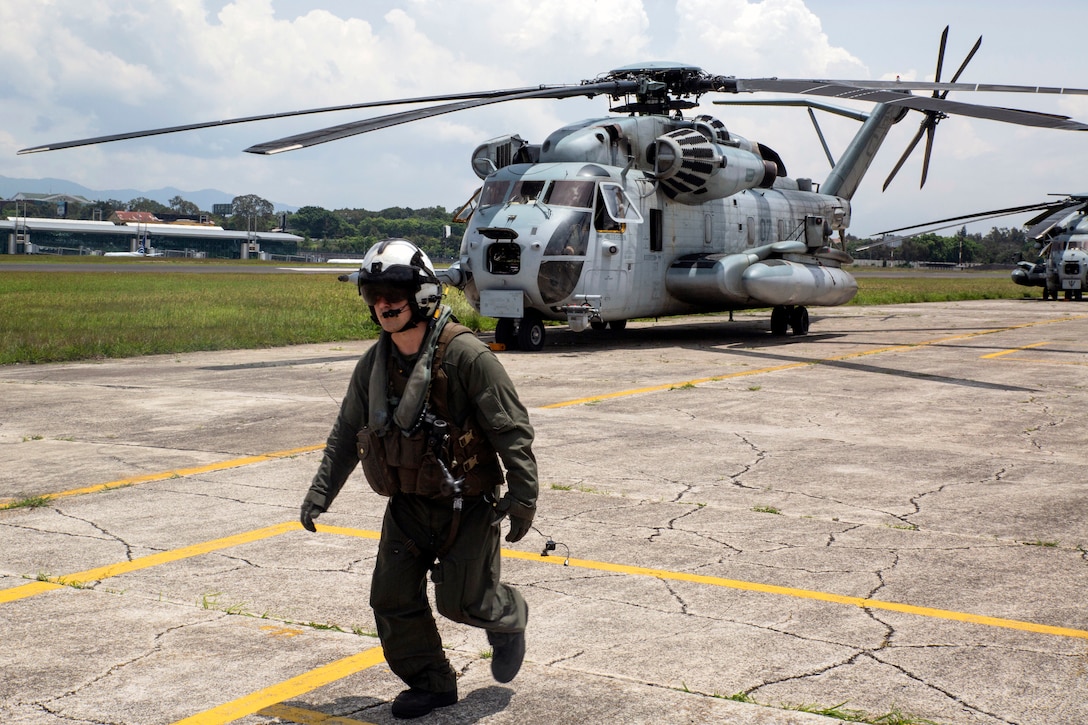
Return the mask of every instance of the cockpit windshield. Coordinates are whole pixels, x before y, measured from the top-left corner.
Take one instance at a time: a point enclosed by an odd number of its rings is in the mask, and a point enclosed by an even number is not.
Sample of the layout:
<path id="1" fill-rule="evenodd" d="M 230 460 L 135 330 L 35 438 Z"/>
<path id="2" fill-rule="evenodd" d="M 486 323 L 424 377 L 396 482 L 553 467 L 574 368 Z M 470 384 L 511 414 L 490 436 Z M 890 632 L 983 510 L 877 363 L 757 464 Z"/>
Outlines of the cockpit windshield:
<path id="1" fill-rule="evenodd" d="M 564 206 L 582 208 L 592 208 L 593 193 L 595 188 L 595 182 L 580 180 L 557 180 L 552 183 L 545 198 L 545 203 L 552 206 Z"/>
<path id="2" fill-rule="evenodd" d="M 538 180 L 520 180 L 515 183 L 507 201 L 513 204 L 525 204 L 533 202 L 539 197 L 544 188 L 545 182 Z"/>
<path id="3" fill-rule="evenodd" d="M 508 180 L 489 180 L 484 183 L 480 196 L 479 207 L 485 207 L 503 203 L 506 199 L 512 183 Z"/>

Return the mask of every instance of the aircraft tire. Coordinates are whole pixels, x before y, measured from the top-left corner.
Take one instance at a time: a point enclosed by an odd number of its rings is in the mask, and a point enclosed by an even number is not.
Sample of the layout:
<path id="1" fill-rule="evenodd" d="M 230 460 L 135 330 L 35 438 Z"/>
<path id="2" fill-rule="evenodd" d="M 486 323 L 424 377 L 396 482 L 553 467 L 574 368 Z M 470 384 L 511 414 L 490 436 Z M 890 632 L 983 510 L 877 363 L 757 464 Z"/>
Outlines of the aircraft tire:
<path id="1" fill-rule="evenodd" d="M 627 324 L 627 320 L 614 320 L 610 322 L 609 321 L 608 325 L 612 331 L 616 332 L 620 332 L 624 330 Z"/>
<path id="2" fill-rule="evenodd" d="M 518 345 L 519 349 L 526 351 L 538 351 L 542 350 L 544 346 L 545 330 L 542 318 L 536 314 L 527 314 L 521 319 L 517 336 Z"/>
<path id="3" fill-rule="evenodd" d="M 603 331 L 606 329 L 607 323 L 602 320 L 591 320 L 590 325 L 591 329 L 595 331 Z"/>
<path id="4" fill-rule="evenodd" d="M 770 325 L 772 335 L 778 336 L 782 336 L 786 335 L 789 325 L 789 312 L 787 308 L 783 306 L 775 306 L 772 310 Z"/>
<path id="5" fill-rule="evenodd" d="M 789 323 L 795 336 L 800 336 L 807 335 L 809 330 L 809 314 L 806 306 L 796 306 L 789 312 Z"/>

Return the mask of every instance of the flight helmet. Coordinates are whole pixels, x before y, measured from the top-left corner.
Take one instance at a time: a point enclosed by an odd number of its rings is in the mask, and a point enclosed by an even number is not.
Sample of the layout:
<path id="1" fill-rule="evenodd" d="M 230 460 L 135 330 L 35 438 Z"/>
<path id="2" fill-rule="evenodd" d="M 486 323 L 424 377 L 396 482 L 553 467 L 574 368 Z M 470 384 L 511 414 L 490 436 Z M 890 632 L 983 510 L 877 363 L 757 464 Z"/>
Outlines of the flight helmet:
<path id="1" fill-rule="evenodd" d="M 434 315 L 442 298 L 443 286 L 436 276 L 432 263 L 424 252 L 406 239 L 388 239 L 377 243 L 369 249 L 362 260 L 358 277 L 358 291 L 370 308 L 372 318 L 377 322 L 373 308 L 378 296 L 398 296 L 406 300 L 411 307 L 413 314 L 410 325 L 426 320 Z"/>

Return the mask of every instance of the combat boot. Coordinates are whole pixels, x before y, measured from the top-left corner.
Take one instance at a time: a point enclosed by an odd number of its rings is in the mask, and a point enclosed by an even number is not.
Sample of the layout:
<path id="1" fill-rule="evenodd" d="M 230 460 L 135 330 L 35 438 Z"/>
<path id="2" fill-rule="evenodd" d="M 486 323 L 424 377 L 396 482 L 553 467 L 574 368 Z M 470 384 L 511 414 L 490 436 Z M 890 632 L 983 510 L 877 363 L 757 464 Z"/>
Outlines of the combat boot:
<path id="1" fill-rule="evenodd" d="M 394 700 L 392 704 L 392 715 L 399 719 L 412 719 L 428 714 L 437 708 L 455 704 L 458 698 L 456 689 L 446 692 L 434 692 L 415 688 L 411 688 L 401 692 Z"/>
<path id="2" fill-rule="evenodd" d="M 522 664 L 526 650 L 526 643 L 524 631 L 513 633 L 488 632 L 487 637 L 493 649 L 491 668 L 494 679 L 502 684 L 512 681 L 517 674 Z"/>

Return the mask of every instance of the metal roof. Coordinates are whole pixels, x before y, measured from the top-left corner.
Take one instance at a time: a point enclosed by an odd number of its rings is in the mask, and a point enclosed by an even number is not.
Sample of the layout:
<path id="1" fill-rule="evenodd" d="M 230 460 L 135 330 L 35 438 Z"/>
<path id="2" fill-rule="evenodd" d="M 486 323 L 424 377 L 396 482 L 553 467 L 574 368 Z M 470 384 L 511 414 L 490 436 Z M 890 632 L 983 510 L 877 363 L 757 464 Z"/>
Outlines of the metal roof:
<path id="1" fill-rule="evenodd" d="M 32 233 L 36 231 L 92 233 L 135 236 L 142 233 L 149 233 L 163 237 L 197 238 L 240 241 L 250 239 L 286 242 L 301 242 L 303 237 L 293 234 L 278 232 L 247 232 L 243 230 L 226 230 L 219 227 L 211 227 L 194 225 L 164 224 L 119 225 L 111 222 L 99 221 L 11 217 L 0 219 L 0 230 L 14 230 L 17 224 Z"/>

